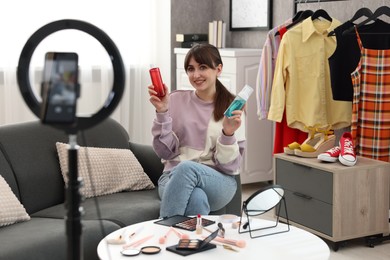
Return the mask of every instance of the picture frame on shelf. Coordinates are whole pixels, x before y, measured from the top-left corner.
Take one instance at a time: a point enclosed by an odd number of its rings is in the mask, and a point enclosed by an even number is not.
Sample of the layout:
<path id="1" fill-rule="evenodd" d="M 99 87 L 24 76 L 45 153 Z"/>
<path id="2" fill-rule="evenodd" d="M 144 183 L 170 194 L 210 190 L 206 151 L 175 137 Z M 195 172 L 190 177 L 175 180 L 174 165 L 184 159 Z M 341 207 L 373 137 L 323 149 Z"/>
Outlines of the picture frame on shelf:
<path id="1" fill-rule="evenodd" d="M 238 31 L 261 30 L 267 30 L 271 29 L 272 25 L 272 0 L 230 0 L 230 18 L 229 31 Z"/>

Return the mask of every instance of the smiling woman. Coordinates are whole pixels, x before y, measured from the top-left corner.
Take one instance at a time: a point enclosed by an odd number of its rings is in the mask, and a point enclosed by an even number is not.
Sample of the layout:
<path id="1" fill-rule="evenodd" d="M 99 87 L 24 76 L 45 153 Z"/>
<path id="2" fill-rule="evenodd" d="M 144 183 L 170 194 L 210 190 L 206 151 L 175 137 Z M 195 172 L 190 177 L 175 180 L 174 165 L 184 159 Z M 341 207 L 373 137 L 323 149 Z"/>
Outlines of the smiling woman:
<path id="1" fill-rule="evenodd" d="M 170 29 L 170 1 L 147 0 L 139 1 L 102 0 L 88 1 L 68 0 L 65 5 L 53 5 L 51 0 L 16 0 L 3 2 L 2 9 L 7 11 L 0 16 L 0 22 L 2 26 L 2 46 L 0 50 L 0 125 L 25 121 L 35 119 L 24 103 L 18 89 L 16 78 L 16 69 L 21 51 L 29 37 L 42 26 L 51 22 L 64 19 L 72 19 L 84 21 L 93 24 L 108 34 L 117 46 L 123 58 L 126 72 L 126 89 L 131 89 L 125 92 L 120 105 L 113 116 L 139 141 L 152 139 L 139 131 L 146 120 L 140 121 L 147 116 L 148 109 L 140 109 L 142 103 L 138 103 L 147 92 L 143 87 L 148 84 L 149 78 L 145 77 L 151 64 L 157 64 L 162 67 L 170 67 L 162 63 L 170 60 L 169 41 L 169 35 L 160 33 Z M 82 32 L 74 30 L 64 30 L 51 35 L 41 42 L 35 51 L 31 61 L 30 70 L 30 80 L 37 90 L 36 95 L 40 97 L 40 85 L 45 53 L 49 51 L 71 51 L 79 54 L 79 62 L 81 93 L 77 113 L 85 115 L 93 113 L 104 104 L 108 92 L 112 85 L 112 68 L 110 59 L 101 44 L 92 37 Z M 162 71 L 164 79 L 169 85 L 170 80 L 169 72 Z"/>

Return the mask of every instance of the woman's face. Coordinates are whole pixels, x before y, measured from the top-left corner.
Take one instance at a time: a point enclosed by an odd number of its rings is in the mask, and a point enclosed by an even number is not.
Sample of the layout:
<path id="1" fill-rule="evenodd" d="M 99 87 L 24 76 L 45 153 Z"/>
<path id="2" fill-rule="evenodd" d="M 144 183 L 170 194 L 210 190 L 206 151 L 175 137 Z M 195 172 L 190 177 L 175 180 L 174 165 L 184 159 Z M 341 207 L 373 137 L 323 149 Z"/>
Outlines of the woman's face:
<path id="1" fill-rule="evenodd" d="M 214 69 L 204 64 L 200 64 L 196 62 L 194 58 L 191 58 L 189 64 L 187 68 L 187 74 L 189 78 L 189 80 L 192 86 L 198 91 L 202 92 L 206 91 L 207 92 L 211 90 L 215 91 L 217 75 L 218 77 L 221 73 L 222 69 L 222 65 L 220 64 Z"/>

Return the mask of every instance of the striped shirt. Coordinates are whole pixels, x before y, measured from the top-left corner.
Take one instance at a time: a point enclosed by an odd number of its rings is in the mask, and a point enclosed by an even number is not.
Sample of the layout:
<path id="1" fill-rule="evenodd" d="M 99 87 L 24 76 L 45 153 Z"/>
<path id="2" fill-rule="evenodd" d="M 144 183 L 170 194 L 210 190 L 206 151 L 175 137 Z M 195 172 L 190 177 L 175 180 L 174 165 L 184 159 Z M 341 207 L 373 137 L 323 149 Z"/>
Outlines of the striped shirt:
<path id="1" fill-rule="evenodd" d="M 241 164 L 241 160 L 246 143 L 245 132 L 245 117 L 244 112 L 241 117 L 242 121 L 241 125 L 233 136 L 226 136 L 222 134 L 222 120 L 216 122 L 213 117 L 214 103 L 201 100 L 196 96 L 195 91 L 189 90 L 178 90 L 171 93 L 169 97 L 169 107 L 167 112 L 163 113 L 157 113 L 152 127 L 153 143 L 154 150 L 161 159 L 164 164 L 164 171 L 170 170 L 182 161 L 189 160 L 198 162 L 209 166 L 223 173 L 230 175 L 237 175 Z"/>
<path id="2" fill-rule="evenodd" d="M 292 22 L 291 18 L 284 23 L 274 28 L 268 32 L 266 40 L 263 47 L 261 57 L 260 56 L 259 68 L 257 76 L 256 87 L 257 113 L 259 120 L 267 119 L 270 104 L 272 84 L 274 73 L 275 64 L 279 47 L 281 36 L 274 36 L 279 30 Z"/>

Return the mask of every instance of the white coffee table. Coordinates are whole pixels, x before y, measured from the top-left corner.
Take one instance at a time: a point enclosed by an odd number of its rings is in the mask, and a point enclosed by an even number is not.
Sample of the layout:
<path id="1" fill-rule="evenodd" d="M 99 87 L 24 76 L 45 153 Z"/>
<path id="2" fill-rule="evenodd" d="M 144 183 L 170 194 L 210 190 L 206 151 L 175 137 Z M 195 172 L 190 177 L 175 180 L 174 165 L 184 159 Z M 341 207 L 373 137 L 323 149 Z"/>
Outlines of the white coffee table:
<path id="1" fill-rule="evenodd" d="M 251 239 L 249 233 L 239 234 L 237 229 L 233 229 L 230 224 L 224 222 L 225 234 L 226 238 L 238 240 L 245 240 L 246 244 L 244 248 L 235 247 L 239 252 L 228 250 L 219 245 L 214 249 L 187 256 L 185 258 L 198 259 L 222 259 L 226 260 L 233 259 L 284 259 L 301 259 L 319 260 L 328 259 L 330 255 L 330 251 L 328 245 L 321 239 L 315 235 L 299 228 L 290 225 L 290 231 L 278 234 Z M 159 239 L 167 233 L 169 227 L 152 223 L 157 220 L 153 220 L 129 226 L 116 231 L 108 235 L 99 244 L 97 250 L 99 258 L 103 260 L 107 260 L 128 259 L 130 257 L 121 255 L 122 245 L 107 244 L 107 239 L 119 237 L 125 230 L 127 236 L 142 227 L 142 230 L 128 242 L 135 241 L 153 234 L 153 237 L 138 247 L 138 249 L 145 246 L 158 246 L 162 249 L 160 253 L 153 255 L 149 255 L 141 253 L 135 256 L 137 260 L 148 259 L 166 259 L 172 260 L 179 259 L 183 260 L 183 256 L 167 251 L 166 247 L 177 244 L 179 239 L 174 233 L 171 233 L 166 240 L 166 244 L 160 244 Z M 257 219 L 252 218 L 254 222 L 250 225 L 268 225 L 272 224 L 269 220 Z M 188 234 L 192 238 L 197 238 L 202 239 L 202 237 L 192 232 L 178 229 L 180 232 Z M 207 218 L 219 222 L 219 216 L 204 216 Z M 286 225 L 279 223 L 277 229 L 286 230 Z M 211 230 L 217 230 L 217 224 L 206 227 Z M 207 236 L 209 232 L 203 231 L 203 236 Z"/>

